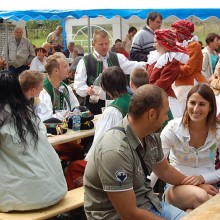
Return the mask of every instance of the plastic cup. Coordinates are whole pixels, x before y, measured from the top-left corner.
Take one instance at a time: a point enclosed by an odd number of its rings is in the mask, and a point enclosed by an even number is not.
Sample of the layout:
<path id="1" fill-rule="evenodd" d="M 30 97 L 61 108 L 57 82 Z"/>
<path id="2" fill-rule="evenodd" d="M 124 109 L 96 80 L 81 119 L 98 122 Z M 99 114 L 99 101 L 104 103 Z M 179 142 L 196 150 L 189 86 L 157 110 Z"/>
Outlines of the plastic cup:
<path id="1" fill-rule="evenodd" d="M 107 107 L 102 107 L 101 109 L 102 113 L 103 113 L 106 108 Z"/>
<path id="2" fill-rule="evenodd" d="M 92 103 L 97 103 L 99 100 L 101 91 L 101 87 L 97 86 L 95 86 L 93 87 L 94 93 L 95 94 L 91 95 L 90 96 L 89 102 Z"/>

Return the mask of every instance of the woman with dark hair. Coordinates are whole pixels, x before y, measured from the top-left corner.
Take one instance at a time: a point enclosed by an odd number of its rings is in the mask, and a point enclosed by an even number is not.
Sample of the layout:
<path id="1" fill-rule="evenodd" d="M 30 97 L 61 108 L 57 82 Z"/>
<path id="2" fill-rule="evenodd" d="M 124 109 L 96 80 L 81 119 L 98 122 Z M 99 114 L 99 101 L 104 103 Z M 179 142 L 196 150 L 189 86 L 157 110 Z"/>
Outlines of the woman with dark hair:
<path id="1" fill-rule="evenodd" d="M 31 61 L 30 70 L 34 70 L 40 72 L 40 73 L 44 73 L 45 72 L 46 58 L 47 60 L 46 55 L 46 50 L 42 47 L 38 47 L 40 48 L 36 48 L 35 51 L 36 55 L 34 59 Z"/>
<path id="2" fill-rule="evenodd" d="M 132 46 L 132 41 L 134 36 L 137 32 L 137 29 L 136 28 L 132 26 L 132 27 L 129 28 L 128 32 L 125 37 L 123 41 L 122 42 L 124 48 L 127 53 L 130 54 L 131 44 Z"/>
<path id="3" fill-rule="evenodd" d="M 44 125 L 36 115 L 30 102 L 25 96 L 22 91 L 17 78 L 13 76 L 6 71 L 2 71 L 0 74 L 0 154 L 0 169 L 1 173 L 0 180 L 0 193 L 1 197 L 0 204 L 0 212 L 6 212 L 14 210 L 27 210 L 38 209 L 50 206 L 58 202 L 65 196 L 67 189 L 65 180 L 59 158 L 53 148 L 47 140 L 46 129 Z"/>
<path id="4" fill-rule="evenodd" d="M 96 127 L 93 143 L 86 157 L 86 160 L 88 160 L 91 154 L 94 149 L 95 143 L 104 133 L 113 127 L 120 121 L 121 121 L 128 111 L 128 104 L 129 106 L 131 95 L 127 94 L 126 81 L 126 77 L 123 71 L 120 67 L 114 66 L 110 67 L 109 67 L 102 73 L 101 80 L 101 86 L 104 91 L 114 100 L 103 112 L 102 116 L 100 118 L 97 122 Z"/>
<path id="5" fill-rule="evenodd" d="M 209 195 L 215 196 L 218 192 L 214 185 L 220 180 L 220 169 L 215 171 L 215 158 L 216 152 L 220 147 L 220 122 L 216 116 L 216 105 L 215 96 L 211 88 L 206 84 L 196 84 L 189 92 L 187 96 L 186 105 L 183 115 L 183 117 L 172 120 L 168 124 L 162 131 L 161 136 L 162 146 L 165 156 L 169 156 L 170 164 L 182 173 L 188 176 L 182 183 L 184 185 L 176 186 L 167 185 L 165 192 L 166 201 L 183 210 L 190 209 L 194 209 L 209 199 Z"/>

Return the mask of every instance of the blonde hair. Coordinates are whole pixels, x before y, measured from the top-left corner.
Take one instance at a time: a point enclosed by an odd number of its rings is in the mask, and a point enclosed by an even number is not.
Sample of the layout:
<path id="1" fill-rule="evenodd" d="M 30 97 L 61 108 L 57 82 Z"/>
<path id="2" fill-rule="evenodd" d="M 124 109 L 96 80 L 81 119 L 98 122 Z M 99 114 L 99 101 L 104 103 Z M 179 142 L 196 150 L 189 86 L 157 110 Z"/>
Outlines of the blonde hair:
<path id="1" fill-rule="evenodd" d="M 55 55 L 51 55 L 47 58 L 46 62 L 45 69 L 49 76 L 50 75 L 51 75 L 52 72 L 54 68 L 55 68 L 59 69 L 60 65 L 58 61 L 58 59 L 62 59 L 62 57 L 58 55 L 54 54 Z"/>
<path id="2" fill-rule="evenodd" d="M 45 46 L 50 46 L 51 48 L 51 44 L 47 42 L 44 42 L 42 45 L 43 48 L 47 47 Z"/>
<path id="3" fill-rule="evenodd" d="M 21 88 L 24 93 L 28 91 L 28 90 L 33 88 L 37 88 L 41 81 L 42 82 L 44 79 L 44 75 L 37 71 L 31 70 L 26 70 L 22 72 L 19 76 L 19 81 Z"/>
<path id="4" fill-rule="evenodd" d="M 137 88 L 138 88 L 143 85 L 148 84 L 149 84 L 149 76 L 146 70 L 142 68 L 136 68 L 131 72 L 130 77 L 130 82 L 134 84 L 133 85 Z"/>
<path id="5" fill-rule="evenodd" d="M 93 34 L 93 42 L 95 42 L 97 37 L 98 36 L 102 36 L 100 37 L 104 38 L 108 36 L 108 34 L 105 30 L 101 29 L 103 30 L 96 30 Z"/>

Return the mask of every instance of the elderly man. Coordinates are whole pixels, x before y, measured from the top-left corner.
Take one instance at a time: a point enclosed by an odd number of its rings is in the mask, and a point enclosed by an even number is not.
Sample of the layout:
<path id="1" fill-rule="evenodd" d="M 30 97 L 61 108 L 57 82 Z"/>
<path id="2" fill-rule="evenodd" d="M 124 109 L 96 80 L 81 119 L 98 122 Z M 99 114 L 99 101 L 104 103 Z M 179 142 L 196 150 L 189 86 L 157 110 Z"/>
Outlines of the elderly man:
<path id="1" fill-rule="evenodd" d="M 65 50 L 64 54 L 66 57 L 67 58 L 74 58 L 74 49 L 75 43 L 73 42 L 69 42 L 67 48 L 67 50 Z"/>
<path id="2" fill-rule="evenodd" d="M 84 179 L 84 186 L 85 190 L 84 199 L 84 207 L 88 220 L 96 220 L 100 219 L 104 220 L 113 219 L 137 219 L 158 220 L 162 219 L 177 220 L 181 219 L 186 214 L 183 211 L 169 204 L 162 202 L 154 195 L 148 177 L 152 170 L 162 179 L 167 182 L 178 186 L 184 180 L 185 176 L 173 168 L 168 162 L 163 153 L 160 140 L 159 133 L 153 133 L 159 130 L 167 118 L 167 113 L 169 108 L 167 95 L 164 90 L 154 85 L 145 85 L 138 88 L 131 99 L 127 116 L 115 127 L 106 132 L 96 143 L 94 151 L 89 159 L 85 170 Z"/>
<path id="3" fill-rule="evenodd" d="M 55 31 L 52 32 L 48 34 L 46 41 L 52 45 L 53 46 L 57 46 L 61 48 L 59 49 L 63 49 L 64 48 L 63 43 L 63 38 L 62 33 L 63 29 L 62 26 L 57 26 L 55 30 Z"/>
<path id="4" fill-rule="evenodd" d="M 28 39 L 23 37 L 23 29 L 20 27 L 16 27 L 14 30 L 14 36 L 13 36 L 8 40 L 7 45 L 5 44 L 3 51 L 3 57 L 6 59 L 8 52 L 8 60 L 9 72 L 16 75 L 20 74 L 23 71 L 29 69 L 29 65 L 34 57 L 35 57 L 35 52 L 32 44 Z"/>
<path id="5" fill-rule="evenodd" d="M 134 68 L 139 67 L 145 68 L 146 62 L 129 61 L 124 55 L 109 51 L 109 45 L 110 43 L 108 33 L 103 30 L 98 30 L 94 32 L 93 38 L 93 42 L 92 44 L 94 49 L 93 53 L 86 56 L 81 60 L 80 60 L 76 70 L 74 85 L 74 89 L 76 90 L 76 93 L 82 97 L 86 97 L 85 104 L 90 111 L 94 114 L 101 114 L 101 107 L 105 106 L 106 95 L 103 91 L 100 96 L 100 100 L 95 104 L 89 102 L 89 96 L 94 94 L 93 84 L 95 80 L 107 67 L 112 66 L 119 66 L 123 70 L 125 74 L 129 74 Z"/>

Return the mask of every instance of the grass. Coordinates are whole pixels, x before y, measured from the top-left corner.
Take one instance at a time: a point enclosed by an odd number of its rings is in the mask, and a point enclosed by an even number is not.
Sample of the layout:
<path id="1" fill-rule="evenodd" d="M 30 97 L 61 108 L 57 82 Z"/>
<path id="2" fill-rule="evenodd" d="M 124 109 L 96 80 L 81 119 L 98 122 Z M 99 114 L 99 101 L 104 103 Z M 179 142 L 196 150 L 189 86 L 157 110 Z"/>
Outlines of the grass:
<path id="1" fill-rule="evenodd" d="M 33 44 L 37 47 L 41 47 L 44 42 L 46 42 L 46 39 L 44 38 L 40 39 L 30 39 L 32 43 Z"/>

